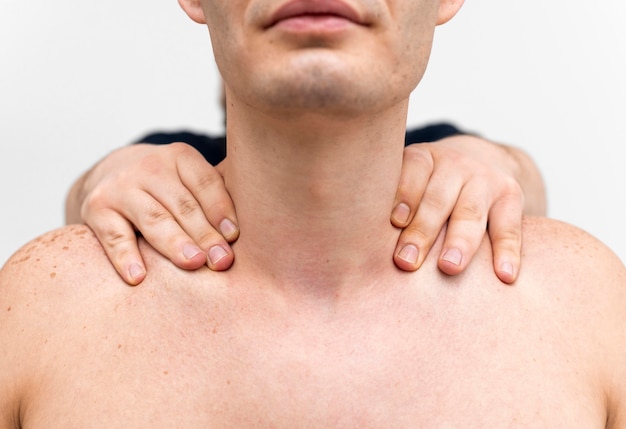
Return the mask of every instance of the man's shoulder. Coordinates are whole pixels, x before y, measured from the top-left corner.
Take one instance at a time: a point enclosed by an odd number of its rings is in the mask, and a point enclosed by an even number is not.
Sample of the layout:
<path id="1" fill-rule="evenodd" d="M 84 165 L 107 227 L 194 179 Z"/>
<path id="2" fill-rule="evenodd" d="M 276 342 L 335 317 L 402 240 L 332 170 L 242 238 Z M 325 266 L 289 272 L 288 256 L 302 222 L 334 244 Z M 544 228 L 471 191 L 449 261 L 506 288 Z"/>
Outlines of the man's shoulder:
<path id="1" fill-rule="evenodd" d="M 587 375 L 598 374 L 592 380 L 602 386 L 609 409 L 609 419 L 624 419 L 626 415 L 626 318 L 626 267 L 616 254 L 598 239 L 586 231 L 567 223 L 553 219 L 528 217 L 524 221 L 524 237 L 522 265 L 518 282 L 513 286 L 524 299 L 524 304 L 529 310 L 528 319 L 540 321 L 548 326 L 556 326 L 560 335 L 552 339 L 564 349 L 577 349 L 581 353 L 589 355 L 593 364 Z"/>
<path id="2" fill-rule="evenodd" d="M 25 368 L 29 368 L 37 359 L 41 359 L 51 332 L 62 329 L 64 319 L 82 307 L 87 307 L 83 296 L 78 293 L 83 288 L 87 289 L 97 276 L 96 271 L 107 264 L 105 255 L 91 231 L 86 226 L 68 226 L 44 234 L 31 241 L 15 252 L 0 270 L 0 367 L 5 368 L 0 373 L 0 428 L 19 408 L 19 401 L 30 378 L 21 375 Z"/>
<path id="3" fill-rule="evenodd" d="M 168 295 L 175 292 L 181 295 L 199 282 L 217 283 L 210 270 L 201 270 L 204 275 L 179 269 L 144 241 L 140 239 L 140 248 L 148 269 L 148 276 L 140 286 L 132 287 L 125 283 L 115 270 L 91 229 L 83 225 L 70 225 L 48 232 L 26 244 L 11 257 L 0 271 L 0 340 L 5 340 L 14 334 L 7 325 L 32 327 L 31 332 L 60 329 L 61 324 L 67 329 L 71 323 L 74 328 L 93 319 L 102 311 L 104 315 L 120 309 L 119 303 L 127 300 Z M 123 308 L 130 315 L 142 316 L 142 306 Z"/>
<path id="4" fill-rule="evenodd" d="M 605 373 L 604 385 L 616 390 L 608 394 L 609 398 L 619 398 L 621 413 L 626 395 L 626 267 L 613 251 L 591 234 L 570 224 L 548 218 L 529 218 L 524 221 L 524 237 L 523 256 L 519 287 L 528 287 L 533 300 L 545 301 L 554 312 L 557 318 L 559 313 L 570 322 L 566 329 L 574 331 L 578 337 L 587 338 L 587 347 L 598 351 L 597 361 Z"/>
<path id="5" fill-rule="evenodd" d="M 57 319 L 57 315 L 72 313 L 81 307 L 85 309 L 108 296 L 115 295 L 114 291 L 129 288 L 117 274 L 92 231 L 84 225 L 71 225 L 48 232 L 34 239 L 15 252 L 0 270 L 0 324 L 4 321 L 24 325 L 52 325 Z M 7 335 L 11 334 L 0 327 L 0 334 Z"/>
<path id="6" fill-rule="evenodd" d="M 23 285 L 33 282 L 40 284 L 45 284 L 52 281 L 57 282 L 96 273 L 108 265 L 106 255 L 91 230 L 83 225 L 70 225 L 43 234 L 23 246 L 12 255 L 2 268 L 0 272 L 0 290 L 14 287 L 13 285 Z"/>
<path id="7" fill-rule="evenodd" d="M 548 268 L 553 271 L 557 269 L 567 267 L 581 273 L 586 271 L 591 275 L 605 275 L 624 274 L 624 265 L 613 251 L 598 239 L 586 231 L 571 224 L 558 220 L 542 217 L 525 217 L 523 228 L 524 232 L 523 257 L 530 260 L 537 267 Z"/>
<path id="8" fill-rule="evenodd" d="M 548 303 L 554 308 L 554 316 L 572 317 L 575 324 L 580 321 L 580 329 L 609 329 L 609 325 L 616 329 L 620 324 L 626 327 L 626 268 L 614 252 L 598 239 L 584 230 L 570 224 L 554 219 L 529 217 L 524 220 L 522 258 L 520 273 L 516 286 L 521 294 L 530 300 Z M 593 320 L 589 320 L 591 314 L 596 314 Z"/>
<path id="9" fill-rule="evenodd" d="M 23 404 L 37 402 L 37 396 L 48 387 L 57 386 L 58 373 L 70 377 L 83 358 L 88 362 L 98 362 L 106 371 L 111 357 L 99 360 L 98 352 L 116 350 L 117 343 L 143 336 L 149 337 L 155 330 L 150 328 L 168 308 L 167 297 L 175 296 L 176 287 L 164 284 L 169 280 L 168 273 L 176 271 L 149 246 L 141 246 L 144 253 L 152 263 L 150 268 L 154 274 L 150 283 L 136 287 L 128 286 L 116 272 L 90 229 L 85 226 L 76 225 L 65 227 L 46 233 L 26 244 L 11 257 L 0 271 L 0 369 L 0 423 L 0 428 L 10 427 L 10 422 L 18 421 Z M 64 388 L 57 390 L 64 395 Z"/>
<path id="10" fill-rule="evenodd" d="M 626 323 L 625 313 L 618 305 L 626 305 L 626 268 L 614 252 L 597 238 L 584 230 L 564 222 L 547 218 L 531 218 L 524 219 L 522 258 L 522 263 L 519 281 L 539 294 L 561 300 L 568 307 L 568 311 L 588 311 L 593 308 L 620 314 Z"/>

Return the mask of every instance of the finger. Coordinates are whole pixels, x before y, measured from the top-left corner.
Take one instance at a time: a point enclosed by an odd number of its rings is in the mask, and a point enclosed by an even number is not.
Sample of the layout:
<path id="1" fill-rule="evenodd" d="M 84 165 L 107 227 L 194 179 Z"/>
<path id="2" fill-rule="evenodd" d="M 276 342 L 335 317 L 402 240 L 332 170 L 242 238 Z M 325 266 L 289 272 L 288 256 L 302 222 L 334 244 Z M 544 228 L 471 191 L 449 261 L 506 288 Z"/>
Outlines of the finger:
<path id="1" fill-rule="evenodd" d="M 147 185 L 145 191 L 152 199 L 154 206 L 150 215 L 154 220 L 144 219 L 145 214 L 140 217 L 136 214 L 127 213 L 129 217 L 136 218 L 137 226 L 149 242 L 160 249 L 163 254 L 171 258 L 174 263 L 183 268 L 190 269 L 199 268 L 195 265 L 200 259 L 193 254 L 199 247 L 207 257 L 202 263 L 206 263 L 212 270 L 219 271 L 228 269 L 234 260 L 233 252 L 224 236 L 232 240 L 236 239 L 238 235 L 238 227 L 228 219 L 222 219 L 219 225 L 219 231 L 214 228 L 205 215 L 205 211 L 196 198 L 197 193 L 201 191 L 195 187 L 192 192 L 184 186 L 184 182 L 191 183 L 187 176 L 197 177 L 197 172 L 189 174 L 189 169 L 185 168 L 180 170 L 178 180 L 173 180 L 166 186 L 159 186 Z M 216 173 L 219 183 L 215 183 L 215 188 L 205 189 L 207 199 L 227 200 L 226 205 L 230 204 L 231 210 L 235 211 L 229 196 L 226 192 L 220 175 Z M 183 256 L 194 263 L 176 260 L 177 247 L 182 239 L 182 232 L 196 244 L 196 249 L 188 243 L 183 245 Z M 151 233 L 152 229 L 161 229 L 165 223 L 169 230 L 153 237 Z M 211 173 L 216 170 L 202 159 L 202 166 L 206 172 Z M 207 210 L 214 210 L 216 206 L 224 205 L 218 202 Z M 164 244 L 159 244 L 156 240 L 165 240 Z"/>
<path id="2" fill-rule="evenodd" d="M 457 275 L 465 270 L 480 246 L 486 234 L 487 222 L 491 198 L 490 195 L 485 194 L 486 184 L 480 185 L 475 182 L 473 186 L 469 185 L 461 191 L 456 205 L 453 210 L 449 220 L 443 245 L 438 261 L 438 265 L 441 271 L 449 275 Z"/>
<path id="3" fill-rule="evenodd" d="M 223 235 L 212 226 L 207 219 L 201 206 L 192 194 L 181 185 L 172 185 L 171 189 L 162 190 L 158 195 L 152 194 L 151 197 L 163 207 L 164 212 L 157 206 L 151 215 L 156 217 L 154 222 L 166 221 L 170 225 L 171 234 L 182 232 L 194 242 L 208 257 L 208 266 L 214 270 L 223 270 L 229 268 L 233 261 L 232 250 Z M 162 228 L 159 226 L 148 226 L 145 222 L 140 228 Z M 177 228 L 172 228 L 171 221 L 177 223 Z M 227 230 L 223 223 L 227 220 L 222 220 L 222 229 Z M 176 241 L 172 241 L 171 245 L 176 246 Z M 167 252 L 175 252 L 175 247 Z M 189 253 L 184 253 L 185 257 L 189 257 Z M 188 248 L 184 250 L 188 252 L 192 249 Z"/>
<path id="4" fill-rule="evenodd" d="M 126 218 L 130 220 L 154 248 L 182 269 L 196 269 L 207 263 L 212 270 L 223 270 L 229 268 L 233 261 L 233 252 L 224 238 L 212 227 L 195 197 L 183 184 L 176 164 L 170 167 L 157 157 L 151 156 L 142 160 L 144 174 L 133 179 L 135 186 L 123 193 L 111 193 L 100 199 L 99 203 L 118 208 Z M 168 157 L 185 163 L 205 166 L 210 171 L 214 170 L 196 150 L 185 144 L 173 144 L 168 147 Z M 120 187 L 108 185 L 100 188 L 102 192 Z M 92 192 L 94 198 L 98 197 L 98 192 Z"/>
<path id="5" fill-rule="evenodd" d="M 510 284 L 517 279 L 519 272 L 521 260 L 522 238 L 522 224 L 523 198 L 515 195 L 509 195 L 496 202 L 490 211 L 488 228 L 493 250 L 493 258 L 494 270 L 499 279 L 505 283 Z"/>
<path id="6" fill-rule="evenodd" d="M 458 191 L 462 186 L 462 178 L 455 176 L 451 177 L 435 172 L 432 176 L 421 200 L 416 213 L 410 224 L 403 230 L 400 236 L 394 257 L 394 261 L 399 268 L 406 271 L 414 271 L 418 269 L 426 258 L 431 248 L 449 217 L 457 201 Z"/>
<path id="7" fill-rule="evenodd" d="M 229 242 L 235 241 L 240 236 L 234 204 L 226 188 L 221 174 L 218 168 L 212 166 L 202 157 L 191 156 L 193 157 L 180 157 L 177 166 L 179 176 L 183 184 L 192 194 L 199 207 L 190 207 L 195 210 L 199 208 L 212 227 L 217 231 Z"/>
<path id="8" fill-rule="evenodd" d="M 415 214 L 419 204 L 425 191 L 434 167 L 434 161 L 429 151 L 417 145 L 412 145 L 404 149 L 401 174 L 397 191 L 395 197 L 391 219 L 392 224 L 397 227 L 403 228 L 409 225 Z"/>
<path id="9" fill-rule="evenodd" d="M 148 243 L 152 245 L 157 251 L 181 268 L 191 270 L 196 269 L 204 265 L 207 260 L 207 252 L 200 248 L 195 242 L 181 227 L 169 211 L 151 195 L 143 191 L 133 190 L 125 195 L 133 204 L 118 203 L 115 207 L 124 207 L 122 215 L 132 223 L 140 232 Z"/>
<path id="10" fill-rule="evenodd" d="M 86 223 L 93 231 L 103 248 L 105 253 L 118 273 L 126 283 L 133 286 L 142 282 L 146 275 L 146 270 L 144 262 L 139 251 L 136 235 L 132 225 L 125 219 L 116 212 L 104 210 L 87 217 L 90 220 Z"/>

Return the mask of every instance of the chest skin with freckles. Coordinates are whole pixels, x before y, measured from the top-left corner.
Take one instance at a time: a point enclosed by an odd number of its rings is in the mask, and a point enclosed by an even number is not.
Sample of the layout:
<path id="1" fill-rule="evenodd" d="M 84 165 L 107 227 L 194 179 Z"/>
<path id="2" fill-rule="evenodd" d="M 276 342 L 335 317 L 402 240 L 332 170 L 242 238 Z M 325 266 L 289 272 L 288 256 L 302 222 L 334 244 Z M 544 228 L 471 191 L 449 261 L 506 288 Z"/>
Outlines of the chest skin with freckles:
<path id="1" fill-rule="evenodd" d="M 455 279 L 444 277 L 432 267 L 411 275 L 397 272 L 386 281 L 361 287 L 362 292 L 334 301 L 286 299 L 266 284 L 237 282 L 234 278 L 205 271 L 195 275 L 171 269 L 157 257 L 150 257 L 150 276 L 143 285 L 134 289 L 114 282 L 86 293 L 85 287 L 67 286 L 41 301 L 31 301 L 29 309 L 43 311 L 46 318 L 21 334 L 38 358 L 26 358 L 23 363 L 35 388 L 22 396 L 23 428 L 114 427 L 236 427 L 385 428 L 389 427 L 468 428 L 500 427 L 603 428 L 606 420 L 601 389 L 594 381 L 598 375 L 593 348 L 585 347 L 593 336 L 584 329 L 573 331 L 580 297 L 562 295 L 561 307 L 554 307 L 550 293 L 535 297 L 532 286 L 524 288 L 524 277 L 514 289 L 499 283 L 488 270 L 477 269 Z M 55 281 L 64 280 L 64 267 L 57 267 Z M 540 285 L 550 292 L 551 285 Z"/>

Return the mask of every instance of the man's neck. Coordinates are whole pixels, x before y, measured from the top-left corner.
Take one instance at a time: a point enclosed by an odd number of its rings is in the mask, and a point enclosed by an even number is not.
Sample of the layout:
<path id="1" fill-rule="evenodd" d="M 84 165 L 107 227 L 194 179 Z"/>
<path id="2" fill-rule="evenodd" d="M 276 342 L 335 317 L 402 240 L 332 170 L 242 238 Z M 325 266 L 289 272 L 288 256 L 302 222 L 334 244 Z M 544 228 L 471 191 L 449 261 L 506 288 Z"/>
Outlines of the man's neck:
<path id="1" fill-rule="evenodd" d="M 395 107 L 396 111 L 384 112 L 364 118 L 337 119 L 313 115 L 287 118 L 263 115 L 248 108 L 228 113 L 228 154 L 225 172 L 226 185 L 236 205 L 241 234 L 236 246 L 237 266 L 244 270 L 251 269 L 289 288 L 301 287 L 314 293 L 338 293 L 338 289 L 359 283 L 384 269 L 393 269 L 392 255 L 399 232 L 390 223 L 389 219 L 401 168 L 406 112 L 404 107 Z"/>

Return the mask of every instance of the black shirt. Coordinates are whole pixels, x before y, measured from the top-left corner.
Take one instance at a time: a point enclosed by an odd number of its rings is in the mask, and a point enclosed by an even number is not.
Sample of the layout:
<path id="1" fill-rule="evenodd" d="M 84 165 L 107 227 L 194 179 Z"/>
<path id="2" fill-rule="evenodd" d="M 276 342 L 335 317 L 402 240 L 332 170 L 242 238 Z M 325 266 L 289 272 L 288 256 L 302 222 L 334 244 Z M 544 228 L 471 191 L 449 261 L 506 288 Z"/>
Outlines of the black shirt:
<path id="1" fill-rule="evenodd" d="M 226 155 L 226 138 L 223 136 L 212 136 L 185 131 L 177 132 L 157 132 L 149 134 L 140 139 L 135 143 L 166 144 L 177 142 L 183 142 L 192 146 L 202 154 L 210 164 L 216 165 L 224 159 Z M 444 138 L 456 135 L 463 134 L 459 129 L 452 125 L 447 123 L 439 123 L 420 128 L 408 130 L 405 135 L 405 145 L 417 143 L 433 142 Z"/>

